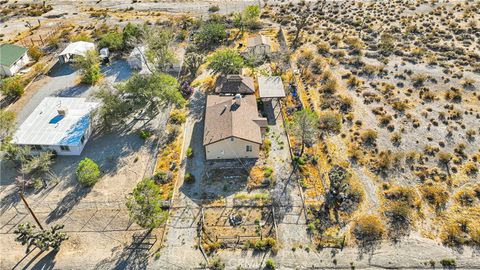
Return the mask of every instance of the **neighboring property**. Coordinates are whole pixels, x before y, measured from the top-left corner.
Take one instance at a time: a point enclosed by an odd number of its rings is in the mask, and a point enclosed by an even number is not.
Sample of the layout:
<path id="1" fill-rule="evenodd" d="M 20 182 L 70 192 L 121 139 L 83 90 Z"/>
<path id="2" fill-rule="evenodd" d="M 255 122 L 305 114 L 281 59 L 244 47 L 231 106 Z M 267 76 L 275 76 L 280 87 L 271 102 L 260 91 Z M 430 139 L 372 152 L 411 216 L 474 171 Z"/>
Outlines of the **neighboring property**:
<path id="1" fill-rule="evenodd" d="M 260 98 L 265 99 L 279 98 L 283 98 L 286 97 L 285 91 L 284 87 L 283 82 L 280 76 L 259 76 L 258 79 L 259 94 Z"/>
<path id="2" fill-rule="evenodd" d="M 62 63 L 67 63 L 73 60 L 75 56 L 80 56 L 85 57 L 87 52 L 95 49 L 95 47 L 94 43 L 82 41 L 77 41 L 79 42 L 74 42 L 69 44 L 59 55 L 59 61 Z"/>
<path id="3" fill-rule="evenodd" d="M 269 38 L 263 35 L 255 35 L 257 36 L 250 37 L 248 38 L 247 43 L 247 51 L 248 53 L 252 53 L 257 56 L 265 56 L 269 55 L 271 51 L 271 47 L 270 40 Z"/>
<path id="4" fill-rule="evenodd" d="M 30 61 L 27 53 L 28 49 L 23 47 L 11 44 L 2 44 L 0 47 L 0 76 L 13 76 L 23 67 Z"/>
<path id="5" fill-rule="evenodd" d="M 222 95 L 229 94 L 243 94 L 241 95 L 250 94 L 255 94 L 254 78 L 238 75 L 229 75 L 223 76 L 217 79 L 216 87 L 215 92 Z"/>
<path id="6" fill-rule="evenodd" d="M 100 105 L 96 102 L 89 102 L 84 98 L 48 97 L 43 100 L 20 126 L 13 138 L 13 143 L 22 146 L 29 146 L 34 153 L 40 151 L 53 151 L 59 155 L 80 155 L 92 131 L 91 113 Z"/>
<path id="7" fill-rule="evenodd" d="M 211 95 L 207 96 L 207 100 L 205 116 L 204 139 L 203 144 L 205 148 L 206 156 L 206 160 L 221 159 L 254 158 L 259 158 L 260 147 L 262 143 L 262 128 L 267 127 L 267 119 L 259 117 L 255 95 L 247 95 L 243 97 L 239 94 L 233 96 L 223 96 Z"/>

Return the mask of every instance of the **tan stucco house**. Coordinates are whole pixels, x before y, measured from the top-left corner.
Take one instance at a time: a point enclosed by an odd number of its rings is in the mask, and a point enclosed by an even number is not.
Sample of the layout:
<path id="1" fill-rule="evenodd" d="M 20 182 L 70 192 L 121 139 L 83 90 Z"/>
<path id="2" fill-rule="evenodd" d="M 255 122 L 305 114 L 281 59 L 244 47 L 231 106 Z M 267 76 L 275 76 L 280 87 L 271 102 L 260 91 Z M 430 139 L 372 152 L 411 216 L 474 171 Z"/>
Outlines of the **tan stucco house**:
<path id="1" fill-rule="evenodd" d="M 259 117 L 255 95 L 250 95 L 242 96 L 238 94 L 234 96 L 223 96 L 211 95 L 207 96 L 207 100 L 205 116 L 204 139 L 203 144 L 205 148 L 206 156 L 206 160 L 225 159 L 252 158 L 258 158 L 262 141 L 262 133 L 261 128 L 266 127 L 267 123 L 266 118 Z"/>

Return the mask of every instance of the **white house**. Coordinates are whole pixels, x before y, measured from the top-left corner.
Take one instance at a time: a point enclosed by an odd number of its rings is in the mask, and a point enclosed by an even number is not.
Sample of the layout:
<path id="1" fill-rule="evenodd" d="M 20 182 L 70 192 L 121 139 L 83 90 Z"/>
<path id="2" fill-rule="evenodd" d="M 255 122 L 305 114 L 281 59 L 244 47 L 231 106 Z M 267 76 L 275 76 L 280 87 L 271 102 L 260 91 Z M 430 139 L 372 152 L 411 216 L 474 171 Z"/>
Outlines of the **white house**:
<path id="1" fill-rule="evenodd" d="M 0 76 L 13 76 L 23 67 L 30 61 L 27 53 L 28 49 L 23 47 L 11 44 L 2 44 L 0 47 Z"/>
<path id="2" fill-rule="evenodd" d="M 92 132 L 92 124 L 91 115 L 94 110 L 99 106 L 99 102 L 89 102 L 84 98 L 52 97 L 43 98 L 43 100 L 20 126 L 13 138 L 13 144 L 24 146 L 29 146 L 33 153 L 41 151 L 53 151 L 59 155 L 80 155 Z"/>
<path id="3" fill-rule="evenodd" d="M 257 56 L 266 56 L 270 54 L 271 52 L 271 48 L 270 39 L 267 37 L 263 35 L 255 35 L 257 36 L 250 37 L 248 38 L 247 43 L 247 51 L 248 53 L 252 53 Z"/>
<path id="4" fill-rule="evenodd" d="M 63 63 L 67 63 L 73 60 L 75 56 L 80 56 L 85 57 L 87 52 L 95 49 L 95 47 L 94 43 L 82 41 L 77 41 L 79 42 L 74 42 L 69 44 L 59 55 L 59 61 Z"/>

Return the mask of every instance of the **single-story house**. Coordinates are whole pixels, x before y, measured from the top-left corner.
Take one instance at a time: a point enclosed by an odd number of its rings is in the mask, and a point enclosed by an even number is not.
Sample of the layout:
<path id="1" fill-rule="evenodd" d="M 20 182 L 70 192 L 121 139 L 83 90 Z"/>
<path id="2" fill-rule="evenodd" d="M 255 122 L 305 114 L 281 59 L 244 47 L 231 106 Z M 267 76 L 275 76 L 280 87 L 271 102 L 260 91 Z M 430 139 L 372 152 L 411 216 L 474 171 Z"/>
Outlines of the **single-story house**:
<path id="1" fill-rule="evenodd" d="M 2 44 L 0 47 L 0 76 L 13 76 L 30 61 L 28 55 L 28 49 L 23 47 L 11 44 Z"/>
<path id="2" fill-rule="evenodd" d="M 271 46 L 270 39 L 267 37 L 263 35 L 255 35 L 257 36 L 249 37 L 247 40 L 247 51 L 248 53 L 252 53 L 257 56 L 266 56 L 270 54 L 271 50 Z"/>
<path id="3" fill-rule="evenodd" d="M 59 55 L 59 61 L 62 63 L 67 63 L 73 60 L 75 56 L 80 56 L 85 57 L 87 52 L 95 49 L 95 44 L 90 42 L 81 41 L 77 41 L 77 42 L 70 43 Z"/>
<path id="4" fill-rule="evenodd" d="M 42 101 L 21 125 L 14 135 L 13 140 L 14 144 L 22 146 L 29 146 L 34 154 L 40 151 L 53 151 L 58 155 L 80 155 L 92 132 L 92 112 L 99 106 L 99 102 L 90 102 L 83 98 L 57 97 L 46 97 Z"/>
<path id="5" fill-rule="evenodd" d="M 215 93 L 223 95 L 230 94 L 243 94 L 241 95 L 250 94 L 254 94 L 255 92 L 254 79 L 251 77 L 244 76 L 233 74 L 229 75 L 223 76 L 217 79 Z"/>
<path id="6" fill-rule="evenodd" d="M 203 144 L 205 148 L 206 156 L 206 160 L 225 159 L 252 158 L 258 158 L 262 141 L 262 128 L 267 126 L 267 119 L 259 117 L 256 98 L 253 94 L 242 97 L 239 93 L 234 96 L 228 96 L 208 95 L 207 98 L 205 115 L 204 136 Z"/>

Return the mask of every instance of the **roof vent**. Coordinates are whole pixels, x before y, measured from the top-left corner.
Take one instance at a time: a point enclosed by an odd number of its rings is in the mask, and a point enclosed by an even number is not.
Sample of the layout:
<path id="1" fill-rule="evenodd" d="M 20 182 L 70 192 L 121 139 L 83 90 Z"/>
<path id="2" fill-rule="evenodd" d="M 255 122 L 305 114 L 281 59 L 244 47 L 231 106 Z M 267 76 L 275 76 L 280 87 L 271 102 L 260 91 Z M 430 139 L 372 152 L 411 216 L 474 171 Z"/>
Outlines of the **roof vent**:
<path id="1" fill-rule="evenodd" d="M 239 107 L 241 104 L 242 97 L 241 94 L 236 94 L 235 97 L 235 105 L 236 103 Z"/>
<path id="2" fill-rule="evenodd" d="M 57 109 L 57 111 L 58 115 L 65 116 L 67 113 L 67 108 L 61 108 Z"/>

